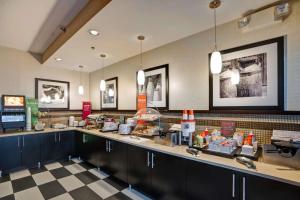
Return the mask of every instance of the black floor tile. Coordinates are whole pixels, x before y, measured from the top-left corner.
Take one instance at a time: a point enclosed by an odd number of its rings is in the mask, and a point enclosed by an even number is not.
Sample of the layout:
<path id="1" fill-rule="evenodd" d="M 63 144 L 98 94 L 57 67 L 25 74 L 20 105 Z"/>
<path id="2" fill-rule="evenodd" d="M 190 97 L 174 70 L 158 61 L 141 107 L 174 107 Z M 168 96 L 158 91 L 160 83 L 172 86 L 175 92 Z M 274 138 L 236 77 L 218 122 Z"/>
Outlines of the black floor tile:
<path id="1" fill-rule="evenodd" d="M 51 170 L 50 169 L 50 173 L 57 179 L 63 178 L 68 176 L 72 175 L 68 170 L 63 167 L 61 168 L 59 168 Z"/>
<path id="2" fill-rule="evenodd" d="M 120 192 L 110 197 L 105 199 L 106 200 L 132 200 L 132 199 Z"/>
<path id="3" fill-rule="evenodd" d="M 15 193 L 20 191 L 28 189 L 36 186 L 36 184 L 32 177 L 33 176 L 29 176 L 15 180 L 12 181 L 13 192 Z"/>
<path id="4" fill-rule="evenodd" d="M 71 160 L 66 160 L 68 161 L 62 161 L 59 163 L 63 166 L 66 166 L 71 165 L 76 163 Z"/>
<path id="5" fill-rule="evenodd" d="M 108 177 L 102 180 L 104 181 L 111 185 L 120 191 L 126 188 L 128 188 L 128 184 L 122 181 L 111 176 L 109 177 Z"/>
<path id="6" fill-rule="evenodd" d="M 10 195 L 0 198 L 0 200 L 15 200 L 13 193 L 12 195 Z"/>
<path id="7" fill-rule="evenodd" d="M 0 183 L 4 183 L 5 182 L 10 181 L 10 176 L 8 175 L 4 175 L 6 176 L 0 177 Z"/>
<path id="8" fill-rule="evenodd" d="M 86 162 L 83 162 L 78 164 L 80 165 L 86 169 L 87 170 L 95 168 L 96 167 Z"/>
<path id="9" fill-rule="evenodd" d="M 79 188 L 68 193 L 72 196 L 72 198 L 75 200 L 101 200 L 103 199 L 99 196 L 89 188 L 86 186 Z"/>
<path id="10" fill-rule="evenodd" d="M 66 191 L 57 181 L 54 181 L 47 183 L 40 186 L 38 186 L 38 187 L 42 194 L 45 199 L 49 199 L 62 194 L 66 193 Z"/>
<path id="11" fill-rule="evenodd" d="M 79 180 L 85 184 L 86 184 L 86 185 L 99 180 L 100 179 L 88 171 L 83 171 L 85 172 L 82 172 L 78 174 L 75 175 Z"/>
<path id="12" fill-rule="evenodd" d="M 32 175 L 40 173 L 47 171 L 47 169 L 43 166 L 39 168 L 35 168 L 29 169 L 29 170 Z"/>

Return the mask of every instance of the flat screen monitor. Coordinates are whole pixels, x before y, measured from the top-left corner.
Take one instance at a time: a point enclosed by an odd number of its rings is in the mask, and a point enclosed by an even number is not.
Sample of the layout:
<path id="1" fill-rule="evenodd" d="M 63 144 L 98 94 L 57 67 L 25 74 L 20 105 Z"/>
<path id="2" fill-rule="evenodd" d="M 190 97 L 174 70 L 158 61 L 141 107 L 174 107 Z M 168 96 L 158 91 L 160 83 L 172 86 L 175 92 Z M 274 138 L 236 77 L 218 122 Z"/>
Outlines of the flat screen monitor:
<path id="1" fill-rule="evenodd" d="M 2 98 L 3 109 L 7 109 L 11 108 L 22 109 L 20 108 L 24 109 L 25 107 L 25 96 L 15 95 L 3 95 Z"/>

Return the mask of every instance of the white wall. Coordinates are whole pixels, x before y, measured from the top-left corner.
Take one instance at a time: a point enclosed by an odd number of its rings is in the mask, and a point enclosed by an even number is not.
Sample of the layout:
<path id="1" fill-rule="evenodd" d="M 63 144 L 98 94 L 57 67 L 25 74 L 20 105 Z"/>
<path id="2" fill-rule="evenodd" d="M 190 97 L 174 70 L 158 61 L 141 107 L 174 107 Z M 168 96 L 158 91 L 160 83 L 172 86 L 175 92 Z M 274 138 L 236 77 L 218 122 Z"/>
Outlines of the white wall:
<path id="1" fill-rule="evenodd" d="M 212 51 L 213 47 L 213 29 L 208 30 L 163 46 L 145 53 L 143 58 L 144 68 L 147 68 L 169 63 L 170 93 L 169 91 L 170 110 L 176 110 L 188 108 L 202 110 L 207 110 L 209 107 L 209 99 L 208 95 L 209 89 L 208 79 L 209 75 L 208 60 L 208 53 Z M 219 49 L 226 49 L 280 36 L 287 35 L 286 82 L 285 110 L 295 110 L 300 111 L 300 91 L 299 87 L 300 83 L 300 28 L 299 24 L 300 18 L 300 1 L 294 1 L 292 14 L 288 19 L 283 22 L 269 27 L 246 33 L 242 33 L 238 30 L 236 20 L 218 27 L 218 45 Z M 116 76 L 119 78 L 119 109 L 136 109 L 136 72 L 139 61 L 137 56 L 136 56 L 104 68 L 105 78 L 110 78 Z M 103 69 L 94 72 L 90 74 L 90 95 L 93 105 L 93 109 L 100 109 L 99 82 L 102 76 Z M 155 37 L 150 38 L 155 40 Z"/>
<path id="2" fill-rule="evenodd" d="M 89 77 L 88 73 L 82 73 L 82 80 L 85 90 L 85 95 L 83 96 L 78 95 L 78 88 L 80 80 L 80 73 L 75 71 L 68 70 L 48 67 L 42 65 L 34 58 L 29 53 L 6 47 L 0 46 L 0 95 L 5 94 L 14 94 L 25 95 L 29 97 L 34 97 L 35 89 L 35 78 L 41 78 L 57 80 L 66 81 L 70 81 L 70 109 L 82 109 L 81 100 L 89 100 Z"/>

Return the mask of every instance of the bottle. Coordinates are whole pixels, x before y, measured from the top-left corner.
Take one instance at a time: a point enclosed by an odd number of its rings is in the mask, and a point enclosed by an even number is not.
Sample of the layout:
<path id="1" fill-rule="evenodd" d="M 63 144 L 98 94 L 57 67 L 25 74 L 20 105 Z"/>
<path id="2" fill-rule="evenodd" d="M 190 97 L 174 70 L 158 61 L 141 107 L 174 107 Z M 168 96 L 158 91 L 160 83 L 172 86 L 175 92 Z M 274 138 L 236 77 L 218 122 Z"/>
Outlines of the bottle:
<path id="1" fill-rule="evenodd" d="M 189 110 L 188 113 L 189 111 L 189 117 L 188 115 L 189 120 L 194 120 L 195 119 L 193 110 Z"/>
<path id="2" fill-rule="evenodd" d="M 182 120 L 188 120 L 188 111 L 187 110 L 183 110 L 183 113 Z"/>

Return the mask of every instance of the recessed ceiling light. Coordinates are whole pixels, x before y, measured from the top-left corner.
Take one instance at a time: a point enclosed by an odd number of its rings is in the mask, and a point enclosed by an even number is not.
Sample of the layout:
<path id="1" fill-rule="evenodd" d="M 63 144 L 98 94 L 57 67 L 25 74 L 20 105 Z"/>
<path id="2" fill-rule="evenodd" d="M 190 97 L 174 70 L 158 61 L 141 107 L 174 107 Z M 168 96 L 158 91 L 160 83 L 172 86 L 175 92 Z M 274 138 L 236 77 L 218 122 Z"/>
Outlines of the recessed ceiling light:
<path id="1" fill-rule="evenodd" d="M 54 59 L 56 60 L 54 61 L 62 61 L 63 59 L 58 57 Z"/>
<path id="2" fill-rule="evenodd" d="M 99 36 L 100 35 L 99 31 L 94 29 L 91 29 L 87 32 L 90 32 L 88 33 L 94 36 Z"/>

